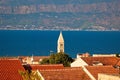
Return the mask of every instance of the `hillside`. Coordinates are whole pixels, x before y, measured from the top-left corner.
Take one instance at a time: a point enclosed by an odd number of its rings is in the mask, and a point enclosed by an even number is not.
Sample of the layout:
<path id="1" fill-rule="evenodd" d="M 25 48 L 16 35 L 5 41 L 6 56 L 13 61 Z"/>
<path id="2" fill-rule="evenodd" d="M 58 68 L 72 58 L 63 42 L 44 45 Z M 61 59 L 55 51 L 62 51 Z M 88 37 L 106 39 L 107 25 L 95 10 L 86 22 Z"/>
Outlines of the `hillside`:
<path id="1" fill-rule="evenodd" d="M 119 6 L 120 0 L 0 0 L 0 29 L 43 29 L 54 29 L 73 30 L 120 30 L 120 4 Z"/>

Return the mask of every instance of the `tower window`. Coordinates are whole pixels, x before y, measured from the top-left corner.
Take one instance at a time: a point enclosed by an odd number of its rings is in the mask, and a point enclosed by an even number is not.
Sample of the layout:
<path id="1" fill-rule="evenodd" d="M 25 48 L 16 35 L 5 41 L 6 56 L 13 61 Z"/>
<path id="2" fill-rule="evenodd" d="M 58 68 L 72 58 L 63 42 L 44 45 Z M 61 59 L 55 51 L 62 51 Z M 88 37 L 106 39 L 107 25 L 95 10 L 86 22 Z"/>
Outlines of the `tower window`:
<path id="1" fill-rule="evenodd" d="M 60 44 L 60 46 L 63 46 L 63 44 Z"/>

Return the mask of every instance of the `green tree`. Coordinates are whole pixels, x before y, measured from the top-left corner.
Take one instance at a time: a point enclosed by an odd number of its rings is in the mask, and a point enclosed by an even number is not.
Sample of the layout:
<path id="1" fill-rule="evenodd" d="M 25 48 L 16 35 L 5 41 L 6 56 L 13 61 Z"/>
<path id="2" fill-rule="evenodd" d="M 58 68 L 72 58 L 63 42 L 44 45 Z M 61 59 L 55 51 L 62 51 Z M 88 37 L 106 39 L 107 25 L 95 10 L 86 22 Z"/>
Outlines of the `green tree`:
<path id="1" fill-rule="evenodd" d="M 117 52 L 116 57 L 120 57 L 120 56 Z"/>
<path id="2" fill-rule="evenodd" d="M 50 65 L 51 64 L 55 64 L 55 59 L 56 55 L 55 54 L 51 54 L 49 60 Z"/>
<path id="3" fill-rule="evenodd" d="M 51 54 L 49 59 L 48 57 L 48 61 L 47 61 L 44 59 L 39 63 L 43 64 L 62 64 L 66 67 L 70 66 L 70 63 L 74 61 L 73 60 L 71 57 L 70 58 L 68 54 L 62 53 L 57 53 L 55 54 Z"/>
<path id="4" fill-rule="evenodd" d="M 44 58 L 41 62 L 40 60 L 40 64 L 49 64 L 49 59 L 48 58 Z"/>
<path id="5" fill-rule="evenodd" d="M 41 78 L 37 73 L 37 71 L 33 71 L 29 72 L 28 70 L 24 71 L 18 71 L 21 76 L 22 76 L 23 80 L 43 80 Z"/>

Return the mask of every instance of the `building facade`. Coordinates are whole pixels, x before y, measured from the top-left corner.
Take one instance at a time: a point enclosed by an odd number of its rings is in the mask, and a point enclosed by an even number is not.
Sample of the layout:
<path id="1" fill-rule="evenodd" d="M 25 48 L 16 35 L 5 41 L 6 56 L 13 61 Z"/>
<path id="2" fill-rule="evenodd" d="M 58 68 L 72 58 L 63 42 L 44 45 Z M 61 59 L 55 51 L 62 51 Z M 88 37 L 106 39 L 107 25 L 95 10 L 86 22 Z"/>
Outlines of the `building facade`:
<path id="1" fill-rule="evenodd" d="M 61 31 L 60 33 L 57 44 L 57 53 L 64 53 L 64 39 Z"/>

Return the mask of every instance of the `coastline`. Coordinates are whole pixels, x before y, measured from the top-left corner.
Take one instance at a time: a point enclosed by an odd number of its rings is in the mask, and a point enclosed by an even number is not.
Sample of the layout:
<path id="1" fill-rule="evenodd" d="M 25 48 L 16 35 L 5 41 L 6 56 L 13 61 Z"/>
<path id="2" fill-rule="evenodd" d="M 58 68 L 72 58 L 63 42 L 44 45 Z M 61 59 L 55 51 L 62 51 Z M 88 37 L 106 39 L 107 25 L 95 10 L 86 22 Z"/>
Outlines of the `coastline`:
<path id="1" fill-rule="evenodd" d="M 88 31 L 93 32 L 91 31 L 96 32 L 98 31 L 99 32 L 120 32 L 120 30 L 61 30 L 57 29 L 59 30 L 51 29 L 0 29 L 0 31 Z"/>

